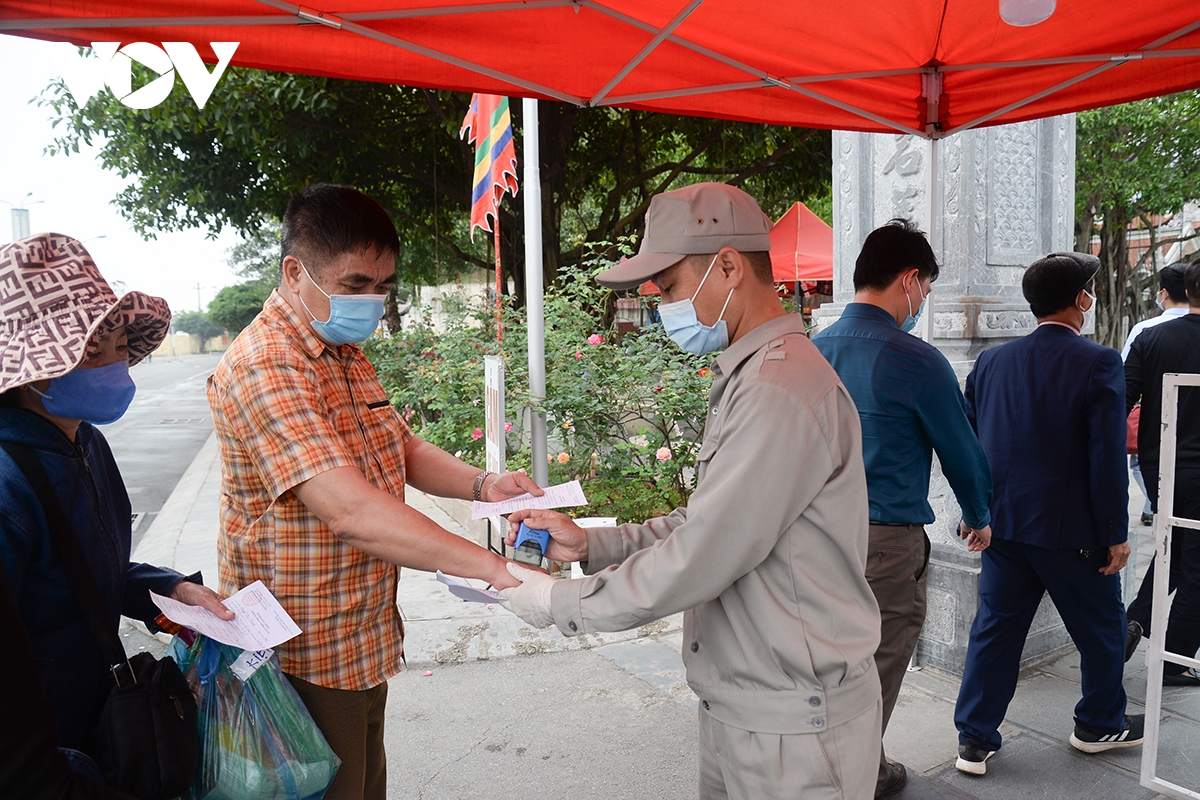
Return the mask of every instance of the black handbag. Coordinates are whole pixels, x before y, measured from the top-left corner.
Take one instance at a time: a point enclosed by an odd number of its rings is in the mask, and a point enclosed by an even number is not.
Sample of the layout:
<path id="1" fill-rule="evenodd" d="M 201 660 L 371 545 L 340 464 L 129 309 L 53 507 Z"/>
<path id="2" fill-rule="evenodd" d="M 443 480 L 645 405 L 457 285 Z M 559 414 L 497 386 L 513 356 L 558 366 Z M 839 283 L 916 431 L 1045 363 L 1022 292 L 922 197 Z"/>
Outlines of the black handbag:
<path id="1" fill-rule="evenodd" d="M 90 750 L 109 785 L 143 800 L 170 800 L 184 794 L 192 782 L 200 756 L 196 703 L 177 664 L 168 657 L 160 660 L 145 652 L 127 659 L 117 632 L 107 621 L 103 599 L 42 464 L 29 446 L 3 441 L 2 445 L 31 483 L 46 516 L 50 536 L 66 570 L 100 652 L 110 672 L 112 683 Z"/>

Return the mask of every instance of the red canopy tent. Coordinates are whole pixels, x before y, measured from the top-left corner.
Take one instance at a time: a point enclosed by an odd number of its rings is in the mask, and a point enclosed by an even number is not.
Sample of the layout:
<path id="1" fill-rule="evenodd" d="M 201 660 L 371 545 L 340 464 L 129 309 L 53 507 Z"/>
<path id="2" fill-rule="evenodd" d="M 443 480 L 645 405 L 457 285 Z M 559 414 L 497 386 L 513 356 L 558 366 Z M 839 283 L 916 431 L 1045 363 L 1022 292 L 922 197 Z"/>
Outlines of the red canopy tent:
<path id="1" fill-rule="evenodd" d="M 796 202 L 775 224 L 770 233 L 772 270 L 775 281 L 782 283 L 833 281 L 833 232 L 831 227 L 818 217 L 802 203 Z"/>
<path id="2" fill-rule="evenodd" d="M 1054 10 L 1047 20 L 1031 27 L 1012 27 L 1001 20 L 998 0 L 844 0 L 838 3 L 741 0 L 340 0 L 335 7 L 312 8 L 278 0 L 195 0 L 171 5 L 152 0 L 7 0 L 0 9 L 0 32 L 86 44 L 96 41 L 188 41 L 206 54 L 211 41 L 240 41 L 233 65 L 395 83 L 789 125 L 941 136 L 977 126 L 1018 121 L 1175 92 L 1200 85 L 1200 6 L 1188 2 L 1101 0 L 1031 0 Z"/>

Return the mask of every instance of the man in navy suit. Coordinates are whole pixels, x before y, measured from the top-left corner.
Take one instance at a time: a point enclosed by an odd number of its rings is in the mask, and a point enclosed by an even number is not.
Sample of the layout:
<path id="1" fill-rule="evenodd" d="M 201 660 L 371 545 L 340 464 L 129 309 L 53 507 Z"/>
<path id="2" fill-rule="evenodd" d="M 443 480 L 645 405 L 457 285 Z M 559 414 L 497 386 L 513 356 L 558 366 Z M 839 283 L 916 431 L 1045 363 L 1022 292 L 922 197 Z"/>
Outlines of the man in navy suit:
<path id="1" fill-rule="evenodd" d="M 967 379 L 965 395 L 968 416 L 986 453 L 994 484 L 991 546 L 982 553 L 978 611 L 972 626 L 955 718 L 960 740 L 957 769 L 982 776 L 986 761 L 1002 744 L 998 731 L 1016 687 L 1022 650 L 1032 620 L 1045 591 L 1049 593 L 1081 655 L 1082 698 L 1075 708 L 1075 727 L 1069 743 L 1088 754 L 1142 743 L 1144 716 L 1126 716 L 1126 695 L 1122 685 L 1126 627 L 1118 573 L 1128 560 L 1128 477 L 1125 462 L 1125 384 L 1120 353 L 1079 335 L 1095 308 L 1094 282 L 1099 259 L 1082 253 L 1056 253 L 1033 263 L 1023 277 L 1022 290 L 1039 325 L 1026 337 L 982 353 Z"/>

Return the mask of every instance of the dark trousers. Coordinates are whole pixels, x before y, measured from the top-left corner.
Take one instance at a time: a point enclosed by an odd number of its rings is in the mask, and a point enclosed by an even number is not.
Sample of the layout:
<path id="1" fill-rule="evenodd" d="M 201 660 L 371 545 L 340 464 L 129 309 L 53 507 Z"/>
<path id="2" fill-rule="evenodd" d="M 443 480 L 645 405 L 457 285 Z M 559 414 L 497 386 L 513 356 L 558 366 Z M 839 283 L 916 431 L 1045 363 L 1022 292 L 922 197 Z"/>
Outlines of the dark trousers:
<path id="1" fill-rule="evenodd" d="M 1095 732 L 1116 733 L 1124 728 L 1126 697 L 1122 682 L 1126 620 L 1120 594 L 1119 575 L 1105 576 L 1097 571 L 1107 563 L 1107 549 L 1094 551 L 1084 560 L 1078 550 L 1054 550 L 992 538 L 991 546 L 982 553 L 978 610 L 970 634 L 963 678 L 955 711 L 955 723 L 959 733 L 997 751 L 1002 743 L 998 730 L 1016 688 L 1023 646 L 1043 593 L 1048 592 L 1081 656 L 1082 697 L 1075 709 L 1076 720 Z"/>
<path id="2" fill-rule="evenodd" d="M 1174 592 L 1168 619 L 1165 641 L 1165 651 L 1193 658 L 1200 648 L 1200 531 L 1173 527 L 1172 537 L 1169 592 Z M 1176 470 L 1174 516 L 1200 520 L 1200 469 L 1186 468 Z M 1151 625 L 1154 565 L 1152 561 L 1137 595 L 1127 612 L 1128 619 L 1138 622 L 1146 633 L 1150 633 Z M 1143 465 L 1143 474 L 1153 508 L 1157 513 L 1159 473 L 1157 465 Z M 1167 661 L 1164 665 L 1164 674 L 1181 674 L 1186 668 Z"/>
<path id="3" fill-rule="evenodd" d="M 322 800 L 387 800 L 386 759 L 384 745 L 384 714 L 388 687 L 386 682 L 370 689 L 358 691 L 334 689 L 320 686 L 291 675 L 287 675 L 331 748 L 342 761 L 334 780 Z"/>
<path id="4" fill-rule="evenodd" d="M 882 691 L 882 728 L 885 733 L 912 654 L 916 646 L 926 614 L 927 590 L 927 570 L 931 545 L 922 525 L 888 525 L 870 524 L 866 577 L 879 606 L 881 618 L 881 639 L 875 655 Z M 880 782 L 887 778 L 886 757 L 881 750 Z"/>

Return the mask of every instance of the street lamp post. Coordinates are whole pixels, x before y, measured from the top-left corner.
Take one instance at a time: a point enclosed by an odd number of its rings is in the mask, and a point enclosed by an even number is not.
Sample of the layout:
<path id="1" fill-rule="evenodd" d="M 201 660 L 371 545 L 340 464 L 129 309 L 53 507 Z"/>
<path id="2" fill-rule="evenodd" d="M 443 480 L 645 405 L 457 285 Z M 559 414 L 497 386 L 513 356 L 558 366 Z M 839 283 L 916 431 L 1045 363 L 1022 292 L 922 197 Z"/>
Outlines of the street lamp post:
<path id="1" fill-rule="evenodd" d="M 20 202 L 16 204 L 6 201 L 0 201 L 12 206 L 11 213 L 12 238 L 14 242 L 27 237 L 31 234 L 29 210 L 24 206 L 44 202 L 40 200 L 26 203 L 34 193 L 28 192 Z"/>

